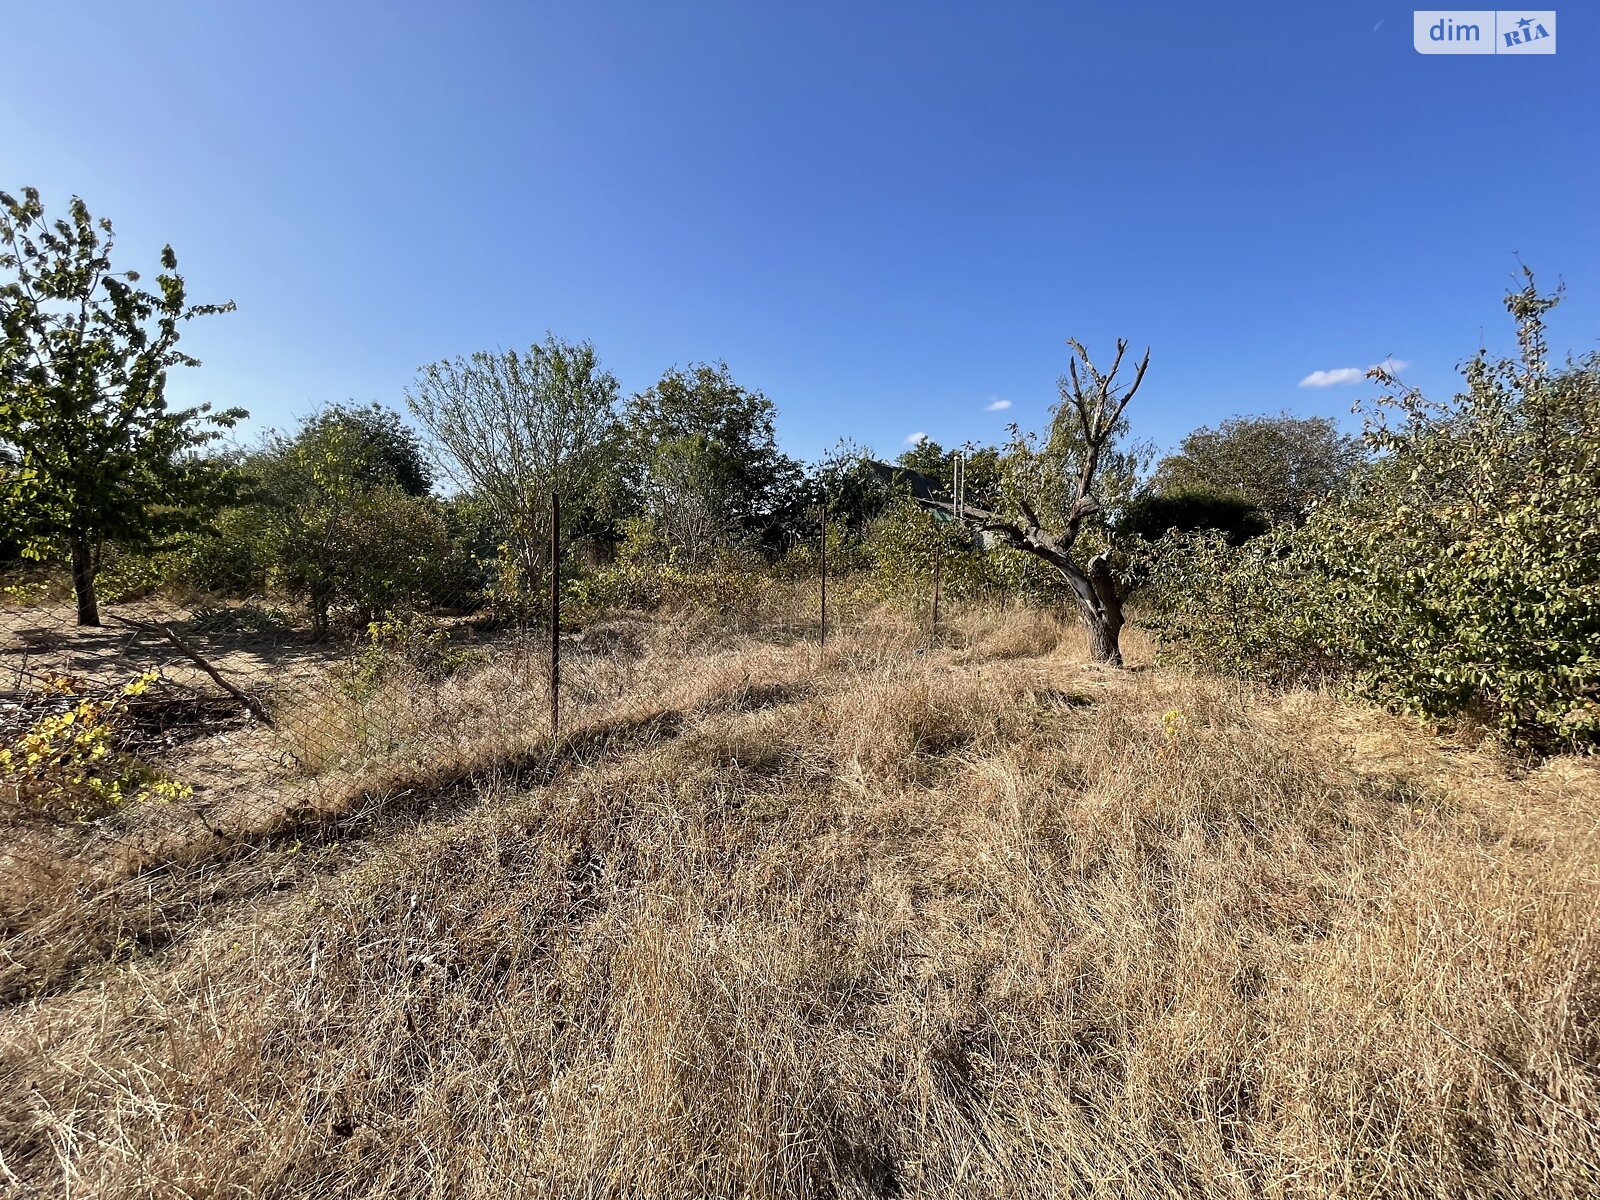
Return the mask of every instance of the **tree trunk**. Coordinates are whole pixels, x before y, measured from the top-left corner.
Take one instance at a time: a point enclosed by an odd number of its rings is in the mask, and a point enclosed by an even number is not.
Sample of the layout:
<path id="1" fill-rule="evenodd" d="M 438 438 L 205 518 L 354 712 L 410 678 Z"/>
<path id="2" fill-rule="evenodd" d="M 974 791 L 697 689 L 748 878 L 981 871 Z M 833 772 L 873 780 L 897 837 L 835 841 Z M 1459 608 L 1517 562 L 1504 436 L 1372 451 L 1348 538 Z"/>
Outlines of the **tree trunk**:
<path id="1" fill-rule="evenodd" d="M 1116 667 L 1123 665 L 1119 644 L 1120 632 L 1124 622 L 1122 607 L 1108 561 L 1104 555 L 1097 555 L 1081 570 L 1067 553 L 1057 552 L 1047 553 L 1033 551 L 1050 562 L 1065 576 L 1073 591 L 1081 619 L 1088 635 L 1090 657 L 1095 662 Z"/>
<path id="2" fill-rule="evenodd" d="M 1079 608 L 1088 635 L 1090 655 L 1093 661 L 1115 667 L 1121 667 L 1123 663 L 1119 645 L 1120 623 L 1108 620 L 1103 612 L 1092 612 Z"/>
<path id="3" fill-rule="evenodd" d="M 309 604 L 311 609 L 313 637 L 320 638 L 327 634 L 329 626 L 329 612 L 332 600 L 332 587 L 321 581 L 311 583 L 309 590 Z"/>
<path id="4" fill-rule="evenodd" d="M 1085 612 L 1085 621 L 1089 634 L 1091 655 L 1095 661 L 1118 667 L 1123 665 L 1119 643 L 1120 631 L 1124 623 L 1122 604 L 1108 558 L 1105 554 L 1097 554 L 1088 562 L 1086 574 L 1097 602 L 1092 613 Z"/>
<path id="5" fill-rule="evenodd" d="M 72 576 L 77 605 L 77 624 L 81 627 L 97 627 L 101 626 L 96 591 L 96 567 L 92 545 L 86 535 L 74 532 L 70 539 Z"/>

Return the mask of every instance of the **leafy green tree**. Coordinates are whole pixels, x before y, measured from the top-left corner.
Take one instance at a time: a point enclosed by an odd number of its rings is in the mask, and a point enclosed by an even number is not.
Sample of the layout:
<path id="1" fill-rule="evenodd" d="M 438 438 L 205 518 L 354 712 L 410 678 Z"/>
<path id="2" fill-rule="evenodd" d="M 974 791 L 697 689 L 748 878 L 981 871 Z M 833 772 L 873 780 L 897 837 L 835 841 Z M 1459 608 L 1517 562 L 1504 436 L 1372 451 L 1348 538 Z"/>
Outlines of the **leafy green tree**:
<path id="1" fill-rule="evenodd" d="M 924 439 L 903 453 L 896 459 L 896 465 L 920 472 L 953 497 L 958 462 L 961 469 L 963 501 L 986 507 L 993 507 L 1004 493 L 1005 454 L 1000 448 L 968 442 L 959 447 L 947 450 L 931 439 Z"/>
<path id="2" fill-rule="evenodd" d="M 374 402 L 365 406 L 329 404 L 302 421 L 296 439 L 308 442 L 334 438 L 349 457 L 349 469 L 359 475 L 356 482 L 367 486 L 392 485 L 412 497 L 429 495 L 435 479 L 434 467 L 416 432 L 407 425 L 396 411 Z"/>
<path id="3" fill-rule="evenodd" d="M 1186 435 L 1177 452 L 1164 458 L 1157 467 L 1154 483 L 1156 492 L 1173 495 L 1232 497 L 1251 505 L 1272 522 L 1300 523 L 1318 502 L 1349 490 L 1351 478 L 1366 456 L 1361 440 L 1342 431 L 1327 417 L 1296 417 L 1284 412 L 1276 416 L 1248 416 L 1228 418 L 1215 429 L 1203 426 Z"/>
<path id="4" fill-rule="evenodd" d="M 275 582 L 306 597 L 315 633 L 326 633 L 334 604 L 350 604 L 359 620 L 367 623 L 391 612 L 439 600 L 442 569 L 452 555 L 448 531 L 436 500 L 408 489 L 417 483 L 416 463 L 395 449 L 405 441 L 374 434 L 395 429 L 398 418 L 380 411 L 333 406 L 307 416 L 293 435 L 275 434 L 247 467 L 257 481 L 260 517 L 255 525 L 265 543 Z"/>
<path id="5" fill-rule="evenodd" d="M 884 513 L 896 497 L 892 488 L 870 465 L 876 460 L 872 452 L 848 439 L 842 439 L 815 461 L 804 468 L 798 482 L 783 496 L 774 511 L 774 520 L 781 531 L 785 550 L 815 544 L 820 532 L 820 516 L 826 506 L 831 528 L 844 531 L 858 542 L 869 523 Z"/>
<path id="6" fill-rule="evenodd" d="M 1185 533 L 1201 530 L 1217 530 L 1230 543 L 1236 544 L 1267 532 L 1269 522 L 1252 503 L 1237 494 L 1197 489 L 1183 488 L 1163 491 L 1144 490 L 1125 505 L 1117 520 L 1117 532 L 1149 542 L 1159 541 L 1170 529 Z"/>
<path id="7" fill-rule="evenodd" d="M 897 466 L 918 472 L 941 484 L 945 484 L 950 462 L 950 454 L 936 441 L 931 438 L 924 437 L 899 455 L 895 461 Z"/>
<path id="8" fill-rule="evenodd" d="M 652 519 L 661 537 L 692 562 L 711 550 L 743 540 L 768 541 L 778 528 L 777 516 L 801 483 L 801 467 L 777 448 L 775 432 L 776 407 L 764 394 L 741 387 L 732 377 L 726 362 L 669 369 L 654 386 L 628 399 L 623 413 L 632 500 L 636 509 Z"/>
<path id="9" fill-rule="evenodd" d="M 617 379 L 601 367 L 592 343 L 567 343 L 552 336 L 525 352 L 485 352 L 425 366 L 405 396 L 411 412 L 431 437 L 438 462 L 457 487 L 476 498 L 491 515 L 504 540 L 498 593 L 507 603 L 519 603 L 541 584 L 548 571 L 550 495 L 559 492 L 564 535 L 602 522 L 614 511 L 618 471 Z"/>
<path id="10" fill-rule="evenodd" d="M 71 565 L 79 625 L 100 624 L 96 579 L 107 540 L 142 549 L 160 548 L 178 535 L 206 527 L 237 492 L 237 478 L 224 461 L 200 452 L 246 414 L 238 408 L 214 412 L 206 405 L 169 409 L 164 392 L 170 368 L 199 364 L 177 348 L 182 326 L 195 317 L 231 311 L 232 303 L 189 305 L 173 249 L 163 248 L 155 290 L 140 289 L 137 271 L 112 271 L 113 228 L 109 220 L 93 218 L 83 200 L 73 196 L 66 219 L 48 220 L 36 189 L 27 188 L 20 199 L 0 192 L 0 397 L 0 483 L 5 501 L 4 536 L 36 560 L 65 554 Z"/>
<path id="11" fill-rule="evenodd" d="M 1400 707 L 1434 717 L 1477 711 L 1516 743 L 1600 744 L 1600 354 L 1551 370 L 1544 320 L 1561 296 L 1540 294 L 1529 271 L 1522 286 L 1505 300 L 1517 326 L 1520 354 L 1496 360 L 1481 350 L 1465 367 L 1466 390 L 1447 402 L 1432 402 L 1379 367 L 1372 373 L 1387 393 L 1368 423 L 1368 439 L 1380 459 L 1359 494 L 1314 523 L 1315 547 L 1343 618 L 1337 628 L 1347 653 L 1362 665 L 1366 690 Z"/>

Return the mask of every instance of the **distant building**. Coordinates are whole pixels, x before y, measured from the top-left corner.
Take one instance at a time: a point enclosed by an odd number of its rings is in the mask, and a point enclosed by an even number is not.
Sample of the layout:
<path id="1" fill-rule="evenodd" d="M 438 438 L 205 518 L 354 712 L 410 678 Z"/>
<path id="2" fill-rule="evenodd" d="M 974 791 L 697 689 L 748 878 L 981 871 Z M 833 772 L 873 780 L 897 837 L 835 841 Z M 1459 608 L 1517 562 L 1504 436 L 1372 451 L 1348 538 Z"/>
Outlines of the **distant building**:
<path id="1" fill-rule="evenodd" d="M 953 503 L 951 494 L 933 478 L 920 471 L 883 462 L 868 460 L 865 465 L 874 478 L 893 489 L 902 490 L 916 503 L 923 507 L 941 521 L 954 521 L 957 517 L 946 505 Z M 989 533 L 974 531 L 974 544 L 980 549 L 989 550 L 1000 544 L 998 537 Z"/>
<path id="2" fill-rule="evenodd" d="M 935 480 L 920 471 L 883 462 L 868 460 L 865 465 L 874 478 L 894 489 L 907 489 L 912 500 L 924 504 L 931 500 L 950 502 L 950 494 L 940 488 Z"/>

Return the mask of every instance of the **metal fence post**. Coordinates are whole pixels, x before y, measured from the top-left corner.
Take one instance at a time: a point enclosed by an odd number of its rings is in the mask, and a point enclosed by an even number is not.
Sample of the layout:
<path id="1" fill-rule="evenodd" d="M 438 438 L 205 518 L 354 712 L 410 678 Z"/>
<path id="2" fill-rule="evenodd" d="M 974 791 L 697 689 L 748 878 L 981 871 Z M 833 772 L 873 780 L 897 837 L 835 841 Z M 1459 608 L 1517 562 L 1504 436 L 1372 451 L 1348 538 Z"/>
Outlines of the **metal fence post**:
<path id="1" fill-rule="evenodd" d="M 560 654 L 559 634 L 560 624 L 560 506 L 558 493 L 551 491 L 550 573 L 549 619 L 550 627 L 550 730 L 553 741 L 558 734 L 559 726 Z"/>
<path id="2" fill-rule="evenodd" d="M 933 573 L 933 588 L 931 622 L 930 632 L 936 633 L 938 625 L 941 593 L 941 580 L 943 552 L 941 545 L 936 552 Z"/>
<path id="3" fill-rule="evenodd" d="M 826 504 L 824 503 L 821 514 L 820 583 L 820 628 L 819 647 L 825 649 L 827 633 L 827 539 L 828 529 Z"/>

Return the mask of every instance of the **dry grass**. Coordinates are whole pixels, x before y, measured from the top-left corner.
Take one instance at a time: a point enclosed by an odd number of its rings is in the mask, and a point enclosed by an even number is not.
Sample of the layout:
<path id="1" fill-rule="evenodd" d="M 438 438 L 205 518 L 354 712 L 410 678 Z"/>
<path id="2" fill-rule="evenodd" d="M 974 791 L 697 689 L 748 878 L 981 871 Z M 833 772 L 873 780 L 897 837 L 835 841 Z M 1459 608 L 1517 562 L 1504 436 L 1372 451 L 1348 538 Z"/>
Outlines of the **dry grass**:
<path id="1" fill-rule="evenodd" d="M 886 615 L 816 647 L 746 638 L 720 646 L 682 624 L 630 631 L 578 673 L 587 689 L 566 741 L 530 762 L 542 701 L 529 677 L 531 719 L 504 720 L 486 676 L 443 706 L 464 719 L 422 722 L 447 753 L 368 753 L 328 765 L 323 778 L 353 781 L 314 844 L 260 838 L 203 870 L 228 901 L 164 909 L 170 939 L 0 1012 L 0 1186 L 20 1196 L 1371 1196 L 1591 1196 L 1600 1185 L 1600 985 L 1596 765 L 1560 759 L 1530 774 L 1319 694 L 1261 697 L 1145 667 L 1119 674 L 1079 666 L 1075 632 L 1030 615 L 955 613 L 939 644 Z M 421 792 L 443 788 L 451 804 L 419 807 Z"/>

